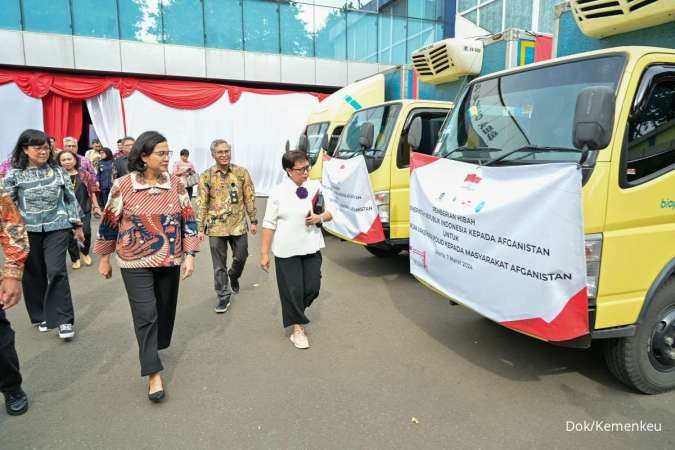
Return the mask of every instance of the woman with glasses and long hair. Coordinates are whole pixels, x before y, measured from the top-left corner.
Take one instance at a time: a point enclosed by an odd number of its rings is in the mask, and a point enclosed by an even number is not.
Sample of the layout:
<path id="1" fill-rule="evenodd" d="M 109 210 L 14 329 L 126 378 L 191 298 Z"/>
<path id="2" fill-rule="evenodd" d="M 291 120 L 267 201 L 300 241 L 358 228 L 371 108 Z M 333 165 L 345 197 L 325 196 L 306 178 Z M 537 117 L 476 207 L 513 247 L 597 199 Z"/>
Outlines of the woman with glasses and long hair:
<path id="1" fill-rule="evenodd" d="M 74 311 L 65 258 L 71 237 L 84 242 L 82 214 L 68 174 L 55 163 L 47 135 L 41 131 L 28 129 L 21 133 L 12 154 L 12 167 L 3 180 L 4 187 L 16 204 L 25 223 L 29 238 L 30 250 L 22 280 L 25 302 L 31 322 L 44 332 L 58 327 L 59 337 L 67 341 L 74 336 Z"/>
<path id="2" fill-rule="evenodd" d="M 284 327 L 292 327 L 290 339 L 296 348 L 305 349 L 310 346 L 303 326 L 310 322 L 304 312 L 319 295 L 320 288 L 322 256 L 320 250 L 325 246 L 320 224 L 332 220 L 332 214 L 321 207 L 321 186 L 319 181 L 309 179 L 310 163 L 305 152 L 295 150 L 287 152 L 282 156 L 282 166 L 288 177 L 274 189 L 268 199 L 263 225 L 261 257 L 261 268 L 267 272 L 270 267 L 270 248 L 275 257 L 275 266 L 277 282 L 282 308 L 282 319 Z"/>
<path id="3" fill-rule="evenodd" d="M 171 155 L 166 138 L 156 131 L 147 131 L 140 135 L 134 144 L 128 156 L 129 173 L 115 180 L 101 222 L 94 252 L 100 256 L 99 273 L 106 279 L 113 275 L 109 256 L 116 252 L 116 258 L 128 296 L 138 345 L 142 376 L 148 376 L 148 398 L 155 403 L 164 399 L 165 393 L 160 373 L 163 369 L 158 351 L 169 347 L 173 331 L 182 266 L 184 280 L 193 273 L 195 265 L 195 255 L 199 248 L 196 218 L 185 187 L 178 177 L 169 175 L 168 168 Z"/>

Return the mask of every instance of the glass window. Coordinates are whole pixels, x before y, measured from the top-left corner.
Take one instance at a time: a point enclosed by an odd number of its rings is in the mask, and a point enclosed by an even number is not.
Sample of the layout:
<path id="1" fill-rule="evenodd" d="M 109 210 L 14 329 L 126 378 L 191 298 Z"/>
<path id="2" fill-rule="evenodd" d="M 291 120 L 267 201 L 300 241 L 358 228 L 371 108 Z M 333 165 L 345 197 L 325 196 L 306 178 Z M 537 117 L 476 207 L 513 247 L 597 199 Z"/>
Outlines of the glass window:
<path id="1" fill-rule="evenodd" d="M 40 0 L 23 0 L 24 28 L 26 31 L 64 34 L 72 34 L 69 0 L 54 0 L 47 2 Z"/>
<path id="2" fill-rule="evenodd" d="M 437 22 L 434 26 L 435 31 L 434 34 L 434 41 L 437 41 L 441 40 L 445 38 L 444 29 L 444 24 L 441 22 Z"/>
<path id="3" fill-rule="evenodd" d="M 361 61 L 377 63 L 377 44 L 378 30 L 377 26 L 378 20 L 377 14 L 363 13 L 351 11 L 347 13 L 347 59 L 354 61 Z"/>
<path id="4" fill-rule="evenodd" d="M 411 61 L 411 56 L 413 52 L 421 48 L 434 42 L 434 35 L 435 23 L 430 21 L 426 21 L 418 19 L 408 19 L 408 23 L 407 54 L 406 61 Z"/>
<path id="5" fill-rule="evenodd" d="M 533 0 L 506 0 L 505 24 L 505 28 L 517 28 L 525 30 L 532 30 L 532 14 Z"/>
<path id="6" fill-rule="evenodd" d="M 408 16 L 410 17 L 434 20 L 442 20 L 442 11 L 440 5 L 443 3 L 436 0 L 408 0 Z"/>
<path id="7" fill-rule="evenodd" d="M 348 159 L 360 154 L 364 155 L 369 172 L 376 170 L 382 163 L 399 113 L 401 108 L 401 104 L 389 104 L 358 111 L 353 114 L 346 126 L 341 136 L 334 157 L 342 159 Z M 374 132 L 372 145 L 368 148 L 364 148 L 360 141 L 362 125 L 369 122 L 373 127 Z"/>
<path id="8" fill-rule="evenodd" d="M 243 5 L 244 9 L 244 49 L 247 51 L 273 53 L 279 53 L 280 49 L 279 44 L 279 11 L 277 3 L 251 0 L 245 0 Z"/>
<path id="9" fill-rule="evenodd" d="M 400 16 L 404 17 L 407 16 L 407 0 L 393 0 L 383 4 L 380 8 L 380 15 L 391 15 Z"/>
<path id="10" fill-rule="evenodd" d="M 19 0 L 0 0 L 0 28 L 4 29 L 21 30 L 21 15 L 20 11 Z"/>
<path id="11" fill-rule="evenodd" d="M 329 138 L 328 146 L 325 152 L 330 156 L 332 156 L 336 148 L 344 126 L 336 126 Z"/>
<path id="12" fill-rule="evenodd" d="M 119 35 L 117 19 L 117 10 L 115 1 L 108 1 L 102 2 L 98 0 L 71 0 L 73 21 L 73 32 L 75 35 L 105 38 L 119 39 Z"/>
<path id="13" fill-rule="evenodd" d="M 162 41 L 162 21 L 159 1 L 146 1 L 140 2 L 137 0 L 118 0 L 120 31 L 120 38 L 126 40 L 134 40 L 144 42 L 158 43 Z"/>
<path id="14" fill-rule="evenodd" d="M 655 85 L 646 95 L 642 105 L 630 118 L 628 128 L 628 143 L 626 151 L 626 178 L 627 182 L 633 182 L 652 175 L 669 167 L 675 167 L 675 116 L 675 81 L 670 78 Z M 675 76 L 675 67 L 670 74 Z"/>
<path id="15" fill-rule="evenodd" d="M 477 6 L 478 2 L 478 0 L 458 0 L 457 5 L 457 11 L 461 12 L 473 7 Z"/>
<path id="16" fill-rule="evenodd" d="M 241 0 L 204 0 L 204 17 L 206 29 L 206 46 L 212 48 L 228 49 L 239 50 L 243 50 L 242 17 L 243 12 Z"/>
<path id="17" fill-rule="evenodd" d="M 345 13 L 338 9 L 315 6 L 315 46 L 317 58 L 338 59 L 342 60 L 346 58 L 346 45 L 347 41 L 346 22 L 346 17 Z"/>
<path id="18" fill-rule="evenodd" d="M 385 16 L 379 15 L 379 62 L 383 64 L 389 64 L 393 65 L 406 63 L 406 36 L 407 22 L 406 18 L 394 16 Z"/>
<path id="19" fill-rule="evenodd" d="M 307 154 L 312 165 L 316 163 L 318 156 L 321 150 L 321 145 L 325 134 L 329 126 L 329 122 L 322 122 L 308 125 L 305 131 L 305 135 L 307 136 L 308 144 Z"/>
<path id="20" fill-rule="evenodd" d="M 174 0 L 170 2 L 163 2 L 163 7 L 162 11 L 163 17 L 164 42 L 168 44 L 176 44 L 203 47 L 204 43 L 203 17 L 202 2 L 199 0 Z"/>
<path id="21" fill-rule="evenodd" d="M 406 118 L 407 128 L 403 131 L 399 140 L 397 159 L 397 168 L 409 167 L 410 155 L 411 151 L 413 151 L 429 155 L 432 154 L 441 128 L 448 112 L 447 110 L 416 110 Z M 419 147 L 411 149 L 408 139 L 408 132 L 413 120 L 419 116 L 422 122 L 422 134 Z"/>
<path id="22" fill-rule="evenodd" d="M 287 4 L 280 4 L 281 36 L 281 52 L 285 54 L 309 57 L 314 56 L 314 42 L 313 38 L 314 28 L 314 6 L 292 2 Z"/>
<path id="23" fill-rule="evenodd" d="M 624 56 L 609 56 L 559 64 L 488 79 L 471 85 L 446 122 L 437 150 L 438 156 L 470 162 L 483 162 L 503 156 L 502 164 L 539 163 L 564 160 L 579 161 L 580 152 L 576 151 L 573 142 L 573 126 L 577 95 L 585 88 L 594 86 L 607 87 L 615 91 L 621 77 L 625 60 Z M 532 151 L 531 146 L 557 148 L 549 151 Z"/>
<path id="24" fill-rule="evenodd" d="M 497 32 L 502 31 L 502 4 L 503 0 L 496 0 L 485 6 L 480 7 L 479 11 L 480 15 L 479 22 L 480 27 L 491 32 Z"/>
<path id="25" fill-rule="evenodd" d="M 315 5 L 331 6 L 329 7 L 341 8 L 350 3 L 348 0 L 314 0 Z M 311 2 L 311 0 L 305 0 L 303 1 Z"/>
<path id="26" fill-rule="evenodd" d="M 544 33 L 553 33 L 555 10 L 555 5 L 562 0 L 540 0 L 539 19 L 538 31 Z"/>
<path id="27" fill-rule="evenodd" d="M 478 17 L 477 19 L 478 11 L 476 10 L 474 10 L 470 12 L 462 15 L 465 18 L 475 24 L 479 23 L 478 22 Z"/>

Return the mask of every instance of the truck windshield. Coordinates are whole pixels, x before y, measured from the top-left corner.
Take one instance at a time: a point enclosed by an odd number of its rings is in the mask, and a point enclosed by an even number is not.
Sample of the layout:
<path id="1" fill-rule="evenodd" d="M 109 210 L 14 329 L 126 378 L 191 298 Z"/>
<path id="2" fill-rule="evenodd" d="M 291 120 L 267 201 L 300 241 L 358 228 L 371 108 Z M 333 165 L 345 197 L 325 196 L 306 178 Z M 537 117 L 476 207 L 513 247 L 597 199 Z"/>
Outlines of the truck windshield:
<path id="1" fill-rule="evenodd" d="M 616 91 L 623 70 L 624 58 L 621 54 L 605 57 L 569 62 L 488 79 L 471 85 L 444 125 L 439 143 L 434 154 L 441 157 L 474 163 L 484 164 L 492 161 L 494 165 L 523 164 L 568 161 L 579 161 L 582 153 L 573 147 L 573 122 L 577 95 L 582 89 L 593 86 L 604 86 Z"/>
<path id="2" fill-rule="evenodd" d="M 354 113 L 343 131 L 334 156 L 341 159 L 348 159 L 357 155 L 364 154 L 369 172 L 373 171 L 380 167 L 385 156 L 387 147 L 391 138 L 394 127 L 401 108 L 401 104 L 389 104 L 367 109 Z M 373 138 L 373 142 L 370 148 L 363 148 L 360 142 L 361 128 L 364 123 L 371 123 L 374 129 Z"/>
<path id="3" fill-rule="evenodd" d="M 322 122 L 308 125 L 306 129 L 306 136 L 308 140 L 308 147 L 307 151 L 311 164 L 314 165 L 320 152 L 322 140 L 329 126 L 329 122 Z"/>

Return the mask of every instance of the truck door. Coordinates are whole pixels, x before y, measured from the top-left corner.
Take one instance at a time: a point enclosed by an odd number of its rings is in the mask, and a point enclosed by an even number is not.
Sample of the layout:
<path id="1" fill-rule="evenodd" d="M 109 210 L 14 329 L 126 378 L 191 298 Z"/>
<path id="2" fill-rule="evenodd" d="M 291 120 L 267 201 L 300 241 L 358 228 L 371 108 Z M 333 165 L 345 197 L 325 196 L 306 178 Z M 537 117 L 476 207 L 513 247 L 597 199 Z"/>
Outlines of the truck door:
<path id="1" fill-rule="evenodd" d="M 611 163 L 612 171 L 608 193 L 606 225 L 603 242 L 596 328 L 630 324 L 636 320 L 646 293 L 658 274 L 673 257 L 673 237 L 675 233 L 675 88 L 675 55 L 652 54 L 637 63 L 629 86 L 638 86 L 627 97 L 618 123 L 626 123 L 620 154 L 614 152 Z"/>
<path id="2" fill-rule="evenodd" d="M 436 108 L 417 108 L 410 111 L 405 121 L 403 129 L 398 142 L 396 158 L 392 163 L 390 211 L 390 239 L 407 239 L 409 235 L 409 170 L 410 152 L 415 151 L 427 154 L 432 154 L 438 137 L 438 133 L 448 113 L 448 109 Z M 417 116 L 422 118 L 422 141 L 419 149 L 411 149 L 407 141 L 407 132 L 412 122 Z"/>

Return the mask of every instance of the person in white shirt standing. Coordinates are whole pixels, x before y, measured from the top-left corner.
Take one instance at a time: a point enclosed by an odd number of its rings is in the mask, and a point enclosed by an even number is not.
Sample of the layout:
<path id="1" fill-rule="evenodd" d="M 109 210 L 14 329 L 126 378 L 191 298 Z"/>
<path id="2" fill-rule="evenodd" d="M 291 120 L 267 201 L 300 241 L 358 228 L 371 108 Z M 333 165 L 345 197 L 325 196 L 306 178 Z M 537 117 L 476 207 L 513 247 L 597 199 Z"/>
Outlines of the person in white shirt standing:
<path id="1" fill-rule="evenodd" d="M 275 266 L 277 282 L 282 308 L 282 318 L 284 327 L 292 327 L 290 339 L 297 348 L 303 349 L 309 348 L 309 343 L 303 327 L 310 322 L 304 312 L 318 296 L 320 290 L 322 257 L 320 250 L 325 246 L 320 226 L 323 222 L 332 220 L 331 212 L 322 211 L 321 185 L 319 181 L 309 179 L 310 163 L 305 152 L 300 151 L 289 151 L 282 156 L 282 166 L 289 177 L 274 189 L 268 200 L 263 225 L 261 260 L 261 268 L 267 272 L 270 267 L 270 248 L 275 257 Z"/>

